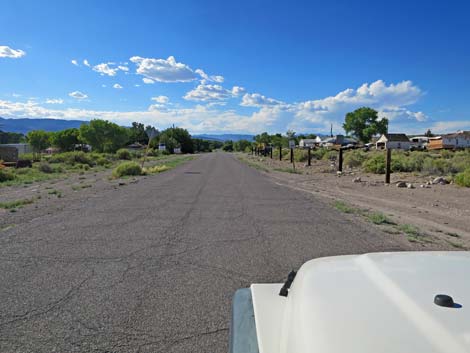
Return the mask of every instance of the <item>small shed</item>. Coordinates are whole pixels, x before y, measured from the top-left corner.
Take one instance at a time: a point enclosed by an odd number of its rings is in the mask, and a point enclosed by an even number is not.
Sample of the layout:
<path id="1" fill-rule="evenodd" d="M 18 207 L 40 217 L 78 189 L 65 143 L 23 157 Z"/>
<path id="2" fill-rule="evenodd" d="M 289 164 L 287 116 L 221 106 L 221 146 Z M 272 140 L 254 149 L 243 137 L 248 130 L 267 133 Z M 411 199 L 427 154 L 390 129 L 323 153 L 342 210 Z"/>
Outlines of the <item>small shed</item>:
<path id="1" fill-rule="evenodd" d="M 387 134 L 383 134 L 376 143 L 376 149 L 396 149 L 409 150 L 411 146 L 411 143 L 409 139 L 406 134 L 398 133 L 389 133 Z"/>
<path id="2" fill-rule="evenodd" d="M 0 160 L 6 162 L 14 162 L 18 161 L 18 149 L 15 147 L 10 146 L 6 145 L 0 145 Z"/>

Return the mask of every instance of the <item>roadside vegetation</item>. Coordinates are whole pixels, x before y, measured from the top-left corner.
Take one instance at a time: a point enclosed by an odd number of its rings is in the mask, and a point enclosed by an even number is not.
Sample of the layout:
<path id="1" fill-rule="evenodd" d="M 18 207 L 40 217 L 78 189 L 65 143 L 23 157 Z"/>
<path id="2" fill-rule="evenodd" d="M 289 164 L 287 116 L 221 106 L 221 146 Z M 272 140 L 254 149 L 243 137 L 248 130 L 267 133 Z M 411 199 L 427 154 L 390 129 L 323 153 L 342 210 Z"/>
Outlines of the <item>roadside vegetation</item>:
<path id="1" fill-rule="evenodd" d="M 113 173 L 116 177 L 126 175 L 152 174 L 170 169 L 178 162 L 186 160 L 180 154 L 178 158 L 173 158 L 172 153 L 191 154 L 198 152 L 210 152 L 217 148 L 221 148 L 223 144 L 217 141 L 209 141 L 201 139 L 193 139 L 187 130 L 177 127 L 173 127 L 160 131 L 153 127 L 135 122 L 128 128 L 103 120 L 93 120 L 77 128 L 68 129 L 56 132 L 48 132 L 40 130 L 31 131 L 26 135 L 12 133 L 0 132 L 0 136 L 3 142 L 10 143 L 28 142 L 34 152 L 18 156 L 20 160 L 30 162 L 32 167 L 20 168 L 8 167 L 0 162 L 0 187 L 5 186 L 30 184 L 46 180 L 66 178 L 70 175 L 114 169 Z M 164 159 L 169 161 L 166 166 L 154 166 L 157 162 Z M 141 168 L 144 157 L 147 168 Z M 129 163 L 125 165 L 119 165 L 124 161 Z M 134 166 L 139 165 L 140 170 Z"/>

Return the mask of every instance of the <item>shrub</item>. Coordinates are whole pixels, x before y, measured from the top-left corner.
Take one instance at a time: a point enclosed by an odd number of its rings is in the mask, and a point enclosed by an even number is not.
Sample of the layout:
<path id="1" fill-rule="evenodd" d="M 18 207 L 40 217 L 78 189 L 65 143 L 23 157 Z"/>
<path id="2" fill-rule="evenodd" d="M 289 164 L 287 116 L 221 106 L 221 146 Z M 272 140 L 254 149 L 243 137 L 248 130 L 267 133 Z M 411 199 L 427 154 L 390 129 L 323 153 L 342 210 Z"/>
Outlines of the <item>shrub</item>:
<path id="1" fill-rule="evenodd" d="M 151 174 L 158 173 L 171 169 L 171 168 L 165 165 L 158 165 L 152 167 L 144 168 L 143 172 L 146 174 Z"/>
<path id="2" fill-rule="evenodd" d="M 96 164 L 100 166 L 106 166 L 110 164 L 110 161 L 106 158 L 104 157 L 100 157 L 96 159 Z"/>
<path id="3" fill-rule="evenodd" d="M 44 173 L 53 173 L 54 171 L 54 170 L 51 165 L 47 162 L 42 162 L 37 166 L 38 170 Z"/>
<path id="4" fill-rule="evenodd" d="M 138 163 L 134 162 L 124 162 L 119 165 L 113 170 L 113 176 L 116 177 L 140 175 L 142 174 L 142 169 Z"/>
<path id="5" fill-rule="evenodd" d="M 326 148 L 320 148 L 312 150 L 312 158 L 314 158 L 318 160 L 322 159 L 323 157 L 328 151 Z"/>
<path id="6" fill-rule="evenodd" d="M 295 149 L 294 152 L 294 160 L 297 162 L 306 162 L 308 159 L 308 152 L 307 150 L 303 150 Z M 274 157 L 274 152 L 273 155 Z"/>
<path id="7" fill-rule="evenodd" d="M 155 149 L 149 149 L 147 155 L 152 157 L 156 157 L 160 155 L 160 151 Z"/>
<path id="8" fill-rule="evenodd" d="M 350 168 L 360 167 L 367 158 L 367 154 L 364 152 L 359 150 L 355 150 L 353 151 L 344 153 L 344 162 L 343 160 L 344 165 L 345 165 Z"/>
<path id="9" fill-rule="evenodd" d="M 121 160 L 131 160 L 132 158 L 131 152 L 129 150 L 122 148 L 123 149 L 119 149 L 116 153 L 117 158 Z"/>
<path id="10" fill-rule="evenodd" d="M 336 160 L 338 158 L 339 152 L 335 150 L 326 150 L 326 151 L 323 155 L 322 159 L 325 160 Z"/>
<path id="11" fill-rule="evenodd" d="M 74 152 L 69 152 L 61 153 L 53 155 L 49 158 L 49 163 L 64 163 L 73 166 L 76 164 L 88 164 L 91 168 L 95 164 L 91 156 L 82 151 L 78 151 Z"/>
<path id="12" fill-rule="evenodd" d="M 466 170 L 462 172 L 457 174 L 455 178 L 455 183 L 460 186 L 466 187 L 470 187 L 470 168 L 467 168 Z"/>
<path id="13" fill-rule="evenodd" d="M 385 172 L 385 156 L 382 154 L 377 154 L 363 162 L 362 166 L 366 172 L 378 174 L 384 174 Z"/>
<path id="14" fill-rule="evenodd" d="M 15 175 L 9 171 L 5 168 L 1 168 L 3 169 L 0 169 L 0 182 L 4 182 L 8 181 L 13 180 L 15 179 Z"/>

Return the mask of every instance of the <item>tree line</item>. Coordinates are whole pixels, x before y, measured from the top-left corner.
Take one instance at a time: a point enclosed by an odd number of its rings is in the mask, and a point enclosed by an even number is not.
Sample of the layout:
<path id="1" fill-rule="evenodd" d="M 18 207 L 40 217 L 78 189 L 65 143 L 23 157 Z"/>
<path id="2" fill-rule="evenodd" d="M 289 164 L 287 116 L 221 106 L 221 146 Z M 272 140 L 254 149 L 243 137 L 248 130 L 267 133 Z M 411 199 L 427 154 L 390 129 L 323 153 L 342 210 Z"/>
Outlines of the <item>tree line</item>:
<path id="1" fill-rule="evenodd" d="M 181 153 L 208 152 L 221 147 L 223 143 L 192 138 L 189 132 L 185 129 L 177 127 L 171 127 L 161 131 L 152 126 L 136 122 L 132 123 L 132 127 L 123 127 L 111 122 L 105 120 L 95 119 L 86 124 L 82 124 L 79 128 L 71 128 L 55 132 L 49 132 L 42 130 L 34 130 L 27 133 L 24 140 L 30 144 L 34 152 L 40 152 L 50 147 L 54 147 L 64 151 L 71 151 L 82 148 L 86 145 L 91 146 L 92 150 L 96 152 L 107 153 L 114 153 L 119 149 L 134 143 L 145 145 L 149 144 L 149 148 L 158 148 L 159 144 L 164 144 L 166 149 L 169 153 L 173 153 L 176 148 L 180 148 Z"/>

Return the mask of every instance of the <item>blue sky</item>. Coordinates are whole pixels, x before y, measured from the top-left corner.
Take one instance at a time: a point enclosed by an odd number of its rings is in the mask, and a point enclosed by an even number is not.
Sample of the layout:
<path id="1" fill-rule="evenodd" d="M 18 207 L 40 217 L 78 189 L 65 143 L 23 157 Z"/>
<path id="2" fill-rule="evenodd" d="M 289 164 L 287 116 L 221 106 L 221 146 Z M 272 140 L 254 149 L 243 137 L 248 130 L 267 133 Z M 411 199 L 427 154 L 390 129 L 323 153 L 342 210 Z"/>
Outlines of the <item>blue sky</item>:
<path id="1" fill-rule="evenodd" d="M 2 1 L 0 8 L 0 117 L 18 117 L 81 119 L 103 118 L 125 125 L 137 120 L 162 128 L 173 124 L 187 128 L 194 133 L 233 133 L 284 132 L 289 128 L 301 132 L 327 132 L 332 123 L 336 132 L 340 132 L 345 113 L 362 106 L 371 106 L 390 119 L 390 131 L 421 133 L 430 128 L 437 133 L 470 128 L 470 28 L 468 24 L 469 3 L 464 1 L 333 1 L 278 2 L 274 1 L 182 1 L 174 2 L 152 1 L 82 1 L 78 2 L 52 1 Z"/>

